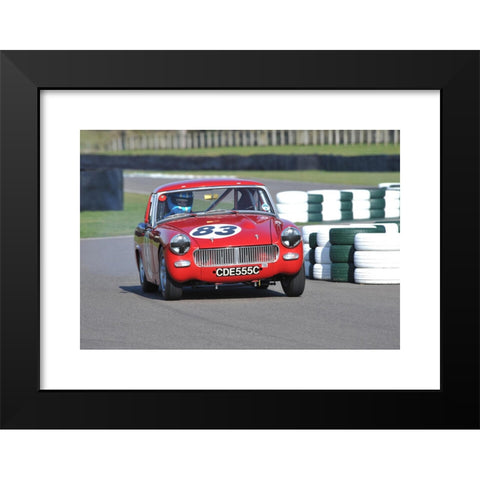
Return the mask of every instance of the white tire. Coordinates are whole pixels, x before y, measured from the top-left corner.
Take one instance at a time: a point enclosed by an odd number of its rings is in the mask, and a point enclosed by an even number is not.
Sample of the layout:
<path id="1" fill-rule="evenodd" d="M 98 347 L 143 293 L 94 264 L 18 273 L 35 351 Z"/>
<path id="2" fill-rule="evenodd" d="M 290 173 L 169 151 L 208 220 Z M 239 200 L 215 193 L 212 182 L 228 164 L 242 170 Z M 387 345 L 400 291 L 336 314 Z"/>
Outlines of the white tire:
<path id="1" fill-rule="evenodd" d="M 369 200 L 370 198 L 370 191 L 366 189 L 348 189 L 346 190 L 341 190 L 344 192 L 351 192 L 353 195 L 353 201 L 360 200 Z"/>
<path id="2" fill-rule="evenodd" d="M 283 214 L 287 213 L 288 214 L 298 212 L 307 212 L 308 208 L 308 203 L 304 202 L 300 203 L 277 203 L 277 209 L 279 213 L 279 214 Z"/>
<path id="3" fill-rule="evenodd" d="M 356 228 L 372 228 L 376 227 L 377 224 L 376 224 L 372 222 L 367 223 L 352 223 L 344 226 L 346 226 Z M 343 228 L 343 225 L 342 226 Z"/>
<path id="4" fill-rule="evenodd" d="M 400 191 L 398 190 L 386 190 L 385 193 L 385 197 L 384 197 L 387 203 L 390 200 L 399 200 L 400 198 Z"/>
<path id="5" fill-rule="evenodd" d="M 352 211 L 360 210 L 364 210 L 367 209 L 367 210 L 371 209 L 371 204 L 370 200 L 353 200 L 352 203 Z"/>
<path id="6" fill-rule="evenodd" d="M 306 212 L 294 212 L 290 213 L 280 214 L 280 218 L 283 219 L 290 221 L 294 223 L 307 223 L 308 221 L 308 213 Z"/>
<path id="7" fill-rule="evenodd" d="M 385 209 L 400 209 L 400 199 L 387 199 L 385 203 Z"/>
<path id="8" fill-rule="evenodd" d="M 390 183 L 386 182 L 388 183 L 382 183 L 378 184 L 378 187 L 381 188 L 400 188 L 400 183 Z"/>
<path id="9" fill-rule="evenodd" d="M 342 206 L 340 201 L 334 201 L 332 202 L 324 203 L 322 213 L 324 220 L 326 215 L 328 217 L 339 215 L 338 214 L 339 211 L 341 216 Z"/>
<path id="10" fill-rule="evenodd" d="M 308 201 L 308 196 L 307 192 L 301 191 L 285 191 L 277 193 L 276 197 L 277 203 L 302 203 Z"/>
<path id="11" fill-rule="evenodd" d="M 329 230 L 331 229 L 328 229 L 328 231 L 323 231 L 317 232 L 317 247 L 323 247 L 327 246 L 328 243 L 329 245 Z"/>
<path id="12" fill-rule="evenodd" d="M 316 232 L 324 228 L 324 225 L 317 224 L 315 225 L 306 225 L 302 227 L 302 235 L 307 237 L 312 233 Z"/>
<path id="13" fill-rule="evenodd" d="M 394 223 L 375 223 L 377 224 L 373 224 L 373 226 L 383 226 L 385 229 L 385 233 L 397 233 L 399 232 L 398 225 Z"/>
<path id="14" fill-rule="evenodd" d="M 354 279 L 355 283 L 364 284 L 400 284 L 400 268 L 356 268 L 354 272 Z"/>
<path id="15" fill-rule="evenodd" d="M 385 218 L 399 218 L 400 216 L 400 209 L 385 209 Z"/>
<path id="16" fill-rule="evenodd" d="M 337 221 L 342 219 L 342 215 L 340 210 L 336 211 L 326 212 L 322 212 L 324 222 L 325 221 Z"/>
<path id="17" fill-rule="evenodd" d="M 331 228 L 335 228 L 335 225 L 318 225 L 310 227 L 315 227 L 313 231 L 309 231 L 308 229 L 303 231 L 303 235 L 305 235 L 305 232 L 309 232 L 308 235 L 307 242 L 309 242 L 310 237 L 310 233 L 316 233 L 316 246 L 322 247 L 327 245 L 329 241 L 329 235 Z M 304 229 L 311 226 L 305 226 Z"/>
<path id="18" fill-rule="evenodd" d="M 315 248 L 314 256 L 316 265 L 317 264 L 331 264 L 330 255 L 330 243 L 328 246 L 320 247 Z"/>
<path id="19" fill-rule="evenodd" d="M 321 225 L 306 225 L 301 228 L 302 233 L 302 237 L 304 245 L 309 243 L 309 238 L 311 233 L 315 233 L 318 229 L 322 227 Z"/>
<path id="20" fill-rule="evenodd" d="M 368 251 L 389 251 L 400 250 L 400 233 L 359 233 L 355 235 L 354 246 L 355 250 Z"/>
<path id="21" fill-rule="evenodd" d="M 324 201 L 322 205 L 322 213 L 326 211 L 327 210 L 341 210 L 341 201 L 339 200 L 333 200 L 329 199 Z"/>
<path id="22" fill-rule="evenodd" d="M 337 200 L 340 201 L 341 196 L 339 190 L 326 190 L 323 189 L 319 190 L 313 190 L 307 191 L 307 194 L 311 194 L 318 195 L 318 194 L 323 195 L 324 200 L 323 203 L 324 206 L 327 201 L 333 201 Z"/>
<path id="23" fill-rule="evenodd" d="M 353 210 L 352 212 L 354 221 L 355 220 L 363 220 L 370 219 L 370 210 L 368 209 L 364 209 L 362 210 Z"/>
<path id="24" fill-rule="evenodd" d="M 311 248 L 310 247 L 308 241 L 305 243 L 304 241 L 303 246 L 303 252 L 304 258 L 308 255 Z"/>
<path id="25" fill-rule="evenodd" d="M 331 280 L 331 264 L 319 264 L 321 263 L 313 265 L 313 278 L 317 280 Z"/>
<path id="26" fill-rule="evenodd" d="M 356 268 L 400 268 L 400 251 L 355 251 L 354 256 L 354 264 Z"/>

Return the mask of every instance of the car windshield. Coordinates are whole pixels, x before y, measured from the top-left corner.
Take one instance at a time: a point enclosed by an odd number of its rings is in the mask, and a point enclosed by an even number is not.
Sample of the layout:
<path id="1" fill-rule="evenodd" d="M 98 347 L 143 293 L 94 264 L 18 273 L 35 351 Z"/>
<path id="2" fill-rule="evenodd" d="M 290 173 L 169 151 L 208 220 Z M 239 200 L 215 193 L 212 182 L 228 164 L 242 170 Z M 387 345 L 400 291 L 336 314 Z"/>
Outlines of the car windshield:
<path id="1" fill-rule="evenodd" d="M 188 190 L 184 190 L 177 192 L 166 193 L 166 205 L 165 218 L 172 215 L 189 214 L 196 214 L 200 215 L 219 212 L 226 213 L 233 213 L 237 211 L 243 211 L 267 213 L 274 214 L 274 209 L 268 195 L 263 188 L 253 187 L 224 187 L 220 188 Z"/>

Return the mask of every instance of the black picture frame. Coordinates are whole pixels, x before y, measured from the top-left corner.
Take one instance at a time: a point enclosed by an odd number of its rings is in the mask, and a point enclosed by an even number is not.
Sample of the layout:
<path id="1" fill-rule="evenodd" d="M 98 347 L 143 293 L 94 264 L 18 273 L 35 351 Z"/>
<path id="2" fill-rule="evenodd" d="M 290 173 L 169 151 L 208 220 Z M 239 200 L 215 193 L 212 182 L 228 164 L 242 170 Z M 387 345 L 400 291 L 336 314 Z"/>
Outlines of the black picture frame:
<path id="1" fill-rule="evenodd" d="M 1 53 L 1 126 L 1 404 L 1 428 L 190 428 L 293 428 L 297 429 L 340 428 L 478 428 L 480 419 L 478 273 L 479 228 L 479 53 L 474 51 L 80 51 L 9 51 Z M 249 89 L 441 90 L 441 298 L 441 387 L 439 391 L 300 390 L 292 391 L 245 390 L 129 391 L 40 391 L 40 191 L 40 91 L 49 89 L 102 90 L 135 89 Z M 17 212 L 37 210 L 26 225 Z"/>

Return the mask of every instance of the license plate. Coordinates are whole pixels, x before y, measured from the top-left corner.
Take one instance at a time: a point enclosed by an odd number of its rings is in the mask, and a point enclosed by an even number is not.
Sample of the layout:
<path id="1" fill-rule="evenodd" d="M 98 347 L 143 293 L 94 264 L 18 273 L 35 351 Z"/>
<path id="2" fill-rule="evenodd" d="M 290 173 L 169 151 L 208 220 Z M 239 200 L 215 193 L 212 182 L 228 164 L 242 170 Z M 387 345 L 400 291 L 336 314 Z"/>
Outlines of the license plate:
<path id="1" fill-rule="evenodd" d="M 246 276 L 249 275 L 255 275 L 259 274 L 262 269 L 258 266 L 244 266 L 240 267 L 227 267 L 217 268 L 215 271 L 216 276 L 219 277 Z"/>

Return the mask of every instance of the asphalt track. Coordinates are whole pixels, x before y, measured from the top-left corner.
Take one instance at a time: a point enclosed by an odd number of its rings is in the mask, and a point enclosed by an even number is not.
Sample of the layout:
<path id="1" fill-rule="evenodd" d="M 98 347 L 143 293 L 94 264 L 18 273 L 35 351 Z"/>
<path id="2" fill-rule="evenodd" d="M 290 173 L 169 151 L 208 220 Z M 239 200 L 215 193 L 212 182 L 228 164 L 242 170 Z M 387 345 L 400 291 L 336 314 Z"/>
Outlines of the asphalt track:
<path id="1" fill-rule="evenodd" d="M 400 285 L 364 285 L 308 280 L 302 297 L 290 298 L 285 296 L 279 283 L 266 290 L 256 290 L 252 287 L 242 286 L 220 287 L 217 291 L 212 287 L 185 288 L 181 301 L 165 301 L 159 293 L 145 294 L 140 287 L 134 257 L 133 236 L 81 240 L 81 349 L 398 349 L 400 345 Z M 125 178 L 125 191 L 149 192 L 158 184 L 167 183 L 171 180 Z M 283 181 L 268 181 L 268 185 L 272 195 L 281 190 L 323 188 L 320 184 L 299 184 Z"/>

